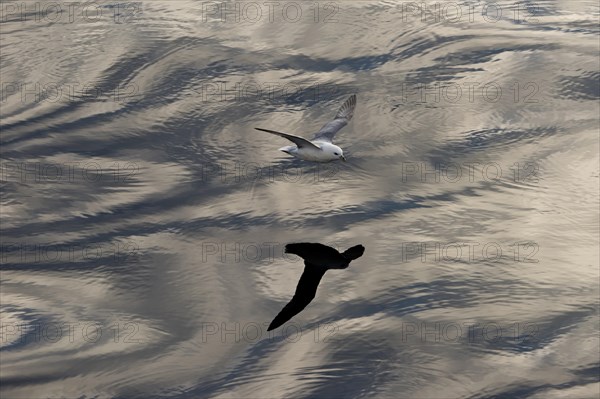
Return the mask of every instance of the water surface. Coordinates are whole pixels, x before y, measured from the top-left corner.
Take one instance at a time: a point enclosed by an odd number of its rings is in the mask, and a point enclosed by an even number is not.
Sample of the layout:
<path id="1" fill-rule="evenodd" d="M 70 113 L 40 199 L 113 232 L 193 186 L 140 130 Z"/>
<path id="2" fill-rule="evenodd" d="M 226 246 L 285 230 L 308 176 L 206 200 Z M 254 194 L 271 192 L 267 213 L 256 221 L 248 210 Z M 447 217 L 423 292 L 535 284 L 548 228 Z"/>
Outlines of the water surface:
<path id="1" fill-rule="evenodd" d="M 369 1 L 266 4 L 247 2 L 144 1 L 132 3 L 95 2 L 93 6 L 59 4 L 63 14 L 34 2 L 1 2 L 2 152 L 1 391 L 4 398 L 80 397 L 353 398 L 595 397 L 600 393 L 598 352 L 599 126 L 598 5 L 591 1 L 557 1 L 478 3 L 425 2 L 420 10 L 409 2 Z M 367 252 L 346 270 L 328 272 L 313 303 L 284 327 L 267 334 L 266 326 L 291 297 L 303 267 L 299 258 L 282 254 L 289 242 L 322 242 L 342 250 L 360 243 Z M 353 92 L 359 97 L 354 119 L 336 138 L 349 162 L 319 165 L 293 160 L 277 149 L 288 142 L 253 129 L 263 127 L 311 137 Z"/>

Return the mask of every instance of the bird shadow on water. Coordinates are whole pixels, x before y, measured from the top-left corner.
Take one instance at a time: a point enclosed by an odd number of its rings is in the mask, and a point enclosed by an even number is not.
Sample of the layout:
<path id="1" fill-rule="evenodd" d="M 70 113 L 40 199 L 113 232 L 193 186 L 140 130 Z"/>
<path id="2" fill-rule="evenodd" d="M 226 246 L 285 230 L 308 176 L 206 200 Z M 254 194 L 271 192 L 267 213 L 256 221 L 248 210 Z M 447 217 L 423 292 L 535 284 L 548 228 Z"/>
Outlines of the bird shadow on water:
<path id="1" fill-rule="evenodd" d="M 362 256 L 366 249 L 361 245 L 356 245 L 341 253 L 329 246 L 318 243 L 294 243 L 286 245 L 285 252 L 297 255 L 304 259 L 305 268 L 297 286 L 294 296 L 291 300 L 274 319 L 269 326 L 267 332 L 279 327 L 303 310 L 314 298 L 319 284 L 326 271 L 333 269 L 344 269 L 348 267 L 350 262 Z"/>

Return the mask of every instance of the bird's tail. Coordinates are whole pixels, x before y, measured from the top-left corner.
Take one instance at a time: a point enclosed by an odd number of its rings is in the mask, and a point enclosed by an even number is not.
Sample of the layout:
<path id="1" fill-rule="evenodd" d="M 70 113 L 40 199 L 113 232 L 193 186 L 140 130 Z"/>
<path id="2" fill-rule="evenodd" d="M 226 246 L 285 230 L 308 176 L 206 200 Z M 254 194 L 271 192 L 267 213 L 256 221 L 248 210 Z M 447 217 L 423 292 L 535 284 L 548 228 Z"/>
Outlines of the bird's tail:
<path id="1" fill-rule="evenodd" d="M 361 245 L 357 245 L 348 249 L 344 252 L 342 254 L 343 257 L 351 261 L 356 259 L 362 256 L 365 250 L 365 247 Z"/>
<path id="2" fill-rule="evenodd" d="M 335 119 L 345 118 L 349 121 L 353 116 L 354 111 L 356 104 L 357 99 L 355 93 L 348 98 L 340 108 L 337 113 L 335 117 Z"/>

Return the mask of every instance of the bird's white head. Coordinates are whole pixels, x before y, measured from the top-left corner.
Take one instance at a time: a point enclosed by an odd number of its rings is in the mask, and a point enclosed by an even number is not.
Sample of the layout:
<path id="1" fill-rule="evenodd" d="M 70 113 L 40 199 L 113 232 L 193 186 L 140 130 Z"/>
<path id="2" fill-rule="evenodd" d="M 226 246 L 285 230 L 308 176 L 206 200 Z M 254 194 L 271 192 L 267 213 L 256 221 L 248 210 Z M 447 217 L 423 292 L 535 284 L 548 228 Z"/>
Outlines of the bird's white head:
<path id="1" fill-rule="evenodd" d="M 323 143 L 320 147 L 323 152 L 333 161 L 334 160 L 340 159 L 344 161 L 346 161 L 341 148 L 331 143 Z"/>

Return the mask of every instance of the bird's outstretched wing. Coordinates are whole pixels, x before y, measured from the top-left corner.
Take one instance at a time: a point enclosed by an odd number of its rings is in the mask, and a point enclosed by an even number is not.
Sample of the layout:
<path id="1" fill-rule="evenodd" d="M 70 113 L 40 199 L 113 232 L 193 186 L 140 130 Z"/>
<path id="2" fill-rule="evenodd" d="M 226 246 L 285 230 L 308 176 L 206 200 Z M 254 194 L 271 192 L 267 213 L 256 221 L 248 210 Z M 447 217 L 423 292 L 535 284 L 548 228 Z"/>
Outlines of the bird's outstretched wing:
<path id="1" fill-rule="evenodd" d="M 277 315 L 270 324 L 268 328 L 268 331 L 275 329 L 282 325 L 304 309 L 314 298 L 320 281 L 327 269 L 305 262 L 305 267 L 296 289 L 294 296 L 291 300 Z"/>
<path id="2" fill-rule="evenodd" d="M 331 142 L 336 133 L 346 125 L 352 119 L 356 103 L 356 95 L 352 94 L 343 104 L 338 111 L 334 119 L 323 126 L 315 136 L 313 140 L 319 140 Z"/>
<path id="3" fill-rule="evenodd" d="M 298 148 L 311 148 L 320 149 L 319 147 L 307 140 L 301 137 L 272 130 L 265 129 L 259 128 L 254 128 L 257 130 L 262 131 L 283 137 L 291 141 L 296 144 Z"/>

